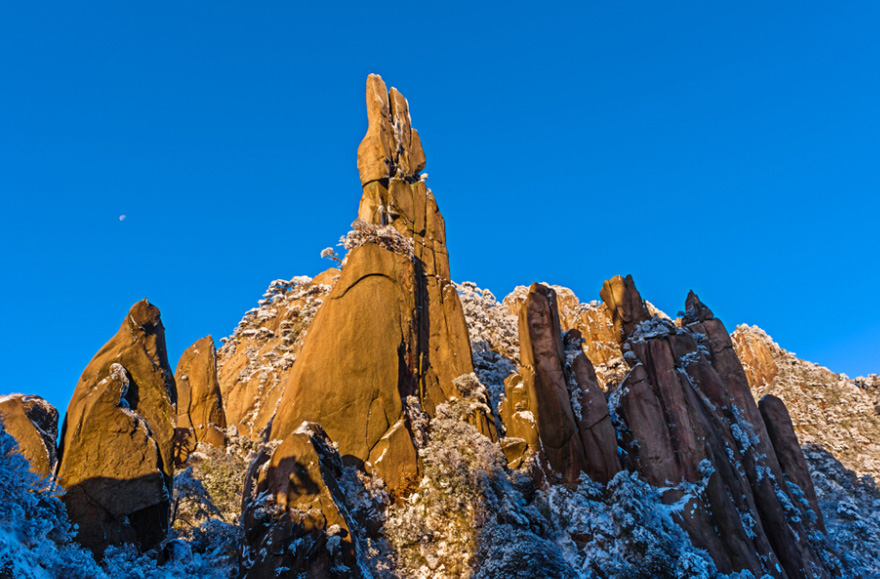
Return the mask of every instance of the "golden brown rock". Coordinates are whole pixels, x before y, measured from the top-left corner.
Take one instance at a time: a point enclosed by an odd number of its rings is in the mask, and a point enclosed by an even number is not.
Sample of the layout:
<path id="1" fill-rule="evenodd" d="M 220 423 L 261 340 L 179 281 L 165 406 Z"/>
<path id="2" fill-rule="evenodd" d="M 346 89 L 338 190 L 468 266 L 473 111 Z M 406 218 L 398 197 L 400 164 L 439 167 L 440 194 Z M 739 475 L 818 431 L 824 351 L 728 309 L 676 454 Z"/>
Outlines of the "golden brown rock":
<path id="1" fill-rule="evenodd" d="M 173 463 L 172 444 L 176 415 L 175 409 L 176 395 L 174 380 L 167 359 L 163 327 L 158 309 L 145 299 L 133 306 L 118 332 L 95 356 L 85 369 L 74 391 L 63 426 L 58 475 L 60 483 L 67 491 L 63 498 L 72 521 L 79 525 L 78 541 L 99 554 L 109 545 L 130 542 L 147 549 L 161 540 L 167 532 Z"/>
<path id="2" fill-rule="evenodd" d="M 226 423 L 217 373 L 215 346 L 212 338 L 208 336 L 199 340 L 187 349 L 180 358 L 175 375 L 178 396 L 177 403 L 177 421 L 174 440 L 176 465 L 182 465 L 198 443 L 205 443 L 220 448 L 225 447 L 225 435 Z"/>
<path id="3" fill-rule="evenodd" d="M 369 182 L 392 178 L 407 180 L 414 178 L 425 166 L 425 158 L 418 132 L 412 129 L 408 104 L 405 98 L 393 87 L 388 91 L 384 82 L 379 75 L 371 74 L 367 80 L 367 97 L 368 130 L 358 149 L 358 167 L 362 185 L 366 186 Z"/>
<path id="4" fill-rule="evenodd" d="M 605 282 L 600 292 L 601 297 L 611 315 L 613 325 L 619 342 L 623 342 L 634 330 L 639 323 L 652 318 L 646 306 L 637 292 L 631 274 L 624 278 L 618 275 Z"/>
<path id="5" fill-rule="evenodd" d="M 286 379 L 291 372 L 315 314 L 338 277 L 339 269 L 331 268 L 312 279 L 305 277 L 273 281 L 258 307 L 248 312 L 231 337 L 227 338 L 217 353 L 218 377 L 223 400 L 223 408 L 228 426 L 235 426 L 239 434 L 258 441 L 275 413 Z"/>
<path id="6" fill-rule="evenodd" d="M 291 373 L 280 406 L 272 424 L 271 439 L 285 440 L 303 421 L 318 422 L 339 447 L 342 457 L 367 464 L 377 445 L 404 416 L 403 401 L 406 396 L 418 396 L 417 363 L 415 352 L 415 275 L 413 263 L 409 258 L 374 244 L 366 244 L 351 251 L 338 281 L 317 314 Z M 416 464 L 397 463 L 397 458 L 415 456 L 409 434 L 386 439 L 383 444 L 394 444 L 387 459 L 374 467 L 377 475 L 401 481 L 416 478 Z"/>
<path id="7" fill-rule="evenodd" d="M 58 429 L 58 410 L 39 396 L 16 394 L 0 397 L 0 414 L 6 431 L 17 441 L 21 454 L 29 461 L 32 471 L 43 476 L 48 476 L 54 473 L 57 460 L 56 442 Z"/>

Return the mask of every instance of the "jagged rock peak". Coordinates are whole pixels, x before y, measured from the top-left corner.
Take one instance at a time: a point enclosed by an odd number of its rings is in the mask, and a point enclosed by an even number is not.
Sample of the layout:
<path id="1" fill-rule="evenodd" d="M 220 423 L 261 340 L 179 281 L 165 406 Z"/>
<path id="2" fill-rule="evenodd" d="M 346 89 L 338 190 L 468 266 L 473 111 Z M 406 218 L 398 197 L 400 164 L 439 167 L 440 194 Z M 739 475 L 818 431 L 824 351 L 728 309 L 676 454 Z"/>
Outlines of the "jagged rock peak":
<path id="1" fill-rule="evenodd" d="M 368 117 L 368 130 L 358 149 L 358 167 L 362 185 L 378 180 L 396 178 L 407 180 L 417 179 L 417 174 L 425 168 L 425 156 L 418 133 L 411 125 L 408 102 L 394 86 L 389 91 L 381 77 L 376 74 L 370 74 L 367 80 L 366 100 Z"/>
<path id="2" fill-rule="evenodd" d="M 217 363 L 215 346 L 211 335 L 197 341 L 184 352 L 179 360 L 175 376 L 178 394 L 177 413 L 177 424 L 175 432 L 175 464 L 182 465 L 198 443 L 205 442 L 221 449 L 225 444 L 225 436 L 226 422 L 217 371 Z"/>
<path id="3" fill-rule="evenodd" d="M 132 307 L 116 335 L 107 342 L 86 367 L 74 391 L 63 426 L 58 475 L 60 483 L 67 491 L 63 498 L 72 522 L 79 525 L 78 541 L 100 555 L 108 545 L 130 542 L 146 549 L 164 539 L 168 526 L 172 470 L 172 442 L 176 419 L 176 390 L 173 376 L 167 360 L 164 332 L 159 309 L 143 299 Z"/>
<path id="4" fill-rule="evenodd" d="M 19 394 L 13 394 L 0 397 L 0 414 L 6 430 L 18 443 L 20 452 L 29 462 L 33 471 L 44 476 L 52 474 L 56 468 L 57 458 L 56 442 L 58 431 L 58 420 L 59 414 L 56 408 L 39 396 Z"/>
<path id="5" fill-rule="evenodd" d="M 690 290 L 686 299 L 685 306 L 685 323 L 689 323 L 698 321 L 703 322 L 715 318 L 712 310 L 702 303 L 697 294 L 691 290 Z"/>
<path id="6" fill-rule="evenodd" d="M 600 296 L 610 312 L 615 330 L 621 343 L 632 334 L 638 324 L 652 318 L 635 285 L 632 276 L 628 275 L 624 278 L 618 275 L 603 283 Z"/>

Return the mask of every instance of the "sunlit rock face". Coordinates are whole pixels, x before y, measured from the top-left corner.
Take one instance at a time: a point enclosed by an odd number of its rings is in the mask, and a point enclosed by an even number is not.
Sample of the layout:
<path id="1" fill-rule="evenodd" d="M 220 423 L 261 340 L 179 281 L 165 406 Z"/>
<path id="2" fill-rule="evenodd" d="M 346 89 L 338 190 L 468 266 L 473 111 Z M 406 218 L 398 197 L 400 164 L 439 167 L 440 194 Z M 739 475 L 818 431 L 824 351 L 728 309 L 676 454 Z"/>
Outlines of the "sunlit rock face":
<path id="1" fill-rule="evenodd" d="M 312 278 L 300 275 L 289 280 L 276 280 L 271 283 L 257 307 L 247 312 L 231 336 L 223 339 L 217 354 L 218 378 L 226 424 L 235 427 L 239 434 L 254 440 L 261 440 L 276 411 L 286 384 L 316 313 L 339 277 L 340 270 L 332 268 Z"/>
<path id="2" fill-rule="evenodd" d="M 176 390 L 173 376 L 167 360 L 164 331 L 158 308 L 144 299 L 132 307 L 116 335 L 102 347 L 85 369 L 74 391 L 62 429 L 58 479 L 67 491 L 63 498 L 72 521 L 79 525 L 78 542 L 98 553 L 113 544 L 132 543 L 144 549 L 159 543 L 168 531 L 173 463 L 172 442 L 176 420 Z"/>
<path id="3" fill-rule="evenodd" d="M 225 444 L 225 435 L 226 423 L 217 373 L 216 354 L 213 339 L 208 336 L 196 342 L 183 353 L 178 363 L 175 378 L 177 389 L 177 421 L 174 439 L 174 448 L 176 465 L 183 465 L 198 443 L 203 443 L 222 448 Z"/>
<path id="4" fill-rule="evenodd" d="M 368 131 L 358 151 L 358 163 L 363 191 L 358 217 L 344 241 L 348 252 L 338 278 L 314 315 L 289 373 L 278 384 L 279 399 L 266 438 L 285 441 L 265 458 L 271 467 L 252 469 L 249 485 L 266 490 L 278 506 L 299 500 L 299 490 L 285 482 L 295 478 L 302 450 L 289 442 L 305 423 L 319 424 L 329 440 L 337 447 L 342 461 L 382 479 L 393 496 L 403 495 L 418 482 L 420 469 L 412 423 L 412 412 L 433 416 L 438 405 L 462 394 L 459 378 L 474 373 L 467 327 L 456 288 L 450 280 L 444 221 L 433 195 L 418 176 L 425 163 L 418 134 L 411 127 L 407 102 L 395 89 L 387 90 L 380 77 L 371 74 L 367 82 Z M 495 439 L 495 424 L 487 408 L 473 412 L 470 420 L 485 436 Z M 265 540 L 266 527 L 248 523 L 247 531 L 253 545 Z"/>
<path id="5" fill-rule="evenodd" d="M 5 429 L 18 443 L 19 450 L 29 462 L 33 471 L 43 476 L 48 476 L 54 473 L 57 463 L 57 451 L 56 444 L 58 429 L 58 410 L 41 397 L 33 395 L 14 394 L 0 397 L 0 418 L 3 422 Z"/>

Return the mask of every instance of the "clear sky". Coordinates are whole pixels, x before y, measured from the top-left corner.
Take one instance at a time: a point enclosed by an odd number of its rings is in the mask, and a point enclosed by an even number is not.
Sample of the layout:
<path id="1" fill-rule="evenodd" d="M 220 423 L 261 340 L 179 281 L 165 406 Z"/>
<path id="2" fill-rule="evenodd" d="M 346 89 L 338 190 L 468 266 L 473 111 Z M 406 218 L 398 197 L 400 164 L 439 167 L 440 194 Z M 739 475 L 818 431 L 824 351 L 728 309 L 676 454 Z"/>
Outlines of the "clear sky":
<path id="1" fill-rule="evenodd" d="M 162 310 L 172 368 L 185 347 L 204 335 L 227 336 L 273 279 L 314 274 L 332 265 L 318 255 L 348 230 L 361 196 L 355 154 L 366 127 L 364 83 L 373 71 L 407 96 L 426 151 L 428 179 L 446 219 L 453 279 L 473 281 L 502 297 L 516 285 L 540 280 L 570 286 L 584 302 L 597 298 L 603 279 L 632 272 L 644 297 L 674 316 L 692 287 L 732 331 L 737 323 L 759 324 L 789 351 L 851 376 L 880 371 L 880 328 L 878 246 L 880 122 L 880 4 L 865 2 L 437 2 L 433 9 L 415 3 L 231 2 L 35 2 L 0 3 L 0 275 L 2 392 L 39 393 L 64 410 L 84 365 L 119 326 L 132 303 L 146 296 Z"/>

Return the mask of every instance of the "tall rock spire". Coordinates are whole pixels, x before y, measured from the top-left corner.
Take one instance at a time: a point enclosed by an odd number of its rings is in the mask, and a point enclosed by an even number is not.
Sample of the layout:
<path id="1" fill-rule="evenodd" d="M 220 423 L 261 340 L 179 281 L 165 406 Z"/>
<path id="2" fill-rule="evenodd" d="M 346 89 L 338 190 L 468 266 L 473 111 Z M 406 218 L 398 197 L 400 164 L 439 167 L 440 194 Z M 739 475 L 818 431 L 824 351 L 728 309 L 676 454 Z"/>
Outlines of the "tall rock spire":
<path id="1" fill-rule="evenodd" d="M 412 129 L 407 101 L 393 87 L 389 92 L 379 76 L 371 74 L 367 81 L 368 130 L 358 150 L 358 165 L 363 189 L 358 218 L 348 238 L 349 251 L 338 279 L 316 314 L 289 375 L 282 385 L 283 394 L 271 424 L 270 439 L 285 441 L 251 473 L 247 484 L 274 497 L 275 504 L 299 505 L 305 499 L 300 487 L 289 483 L 301 456 L 310 455 L 305 436 L 295 436 L 304 423 L 317 423 L 337 446 L 343 461 L 382 478 L 392 494 L 404 494 L 419 478 L 418 454 L 411 430 L 411 412 L 420 410 L 432 417 L 437 406 L 453 396 L 463 396 L 454 380 L 473 371 L 467 326 L 457 292 L 450 280 L 444 221 L 432 194 L 417 174 L 426 166 L 418 133 Z M 254 576 L 282 567 L 296 568 L 297 553 L 284 551 L 284 556 L 263 556 L 251 562 Z M 277 538 L 256 529 L 248 534 L 253 552 L 262 553 L 268 542 L 276 541 L 271 552 L 278 551 Z M 495 438 L 494 422 L 480 411 L 472 420 L 485 435 Z M 245 519 L 260 506 L 246 497 L 243 507 Z M 317 541 L 326 531 L 315 529 Z"/>

